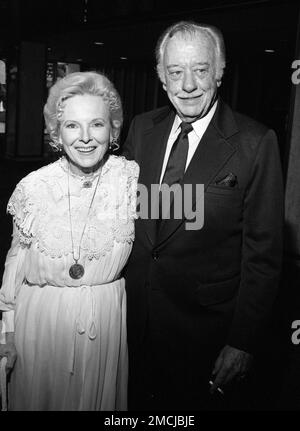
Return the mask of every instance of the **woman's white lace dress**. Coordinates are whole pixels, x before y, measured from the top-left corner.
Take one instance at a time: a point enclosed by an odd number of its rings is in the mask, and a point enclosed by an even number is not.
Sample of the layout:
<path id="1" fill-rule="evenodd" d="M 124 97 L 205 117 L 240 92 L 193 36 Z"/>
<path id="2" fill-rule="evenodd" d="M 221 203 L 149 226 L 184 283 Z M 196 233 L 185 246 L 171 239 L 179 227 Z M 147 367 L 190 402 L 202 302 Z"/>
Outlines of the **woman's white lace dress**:
<path id="1" fill-rule="evenodd" d="M 110 156 L 104 164 L 81 244 L 80 262 L 86 271 L 80 280 L 71 279 L 69 269 L 73 262 L 68 201 L 68 161 L 63 158 L 28 175 L 17 186 L 8 203 L 8 211 L 13 215 L 14 227 L 12 245 L 7 257 L 0 298 L 0 307 L 3 311 L 4 332 L 15 331 L 15 340 L 18 356 L 12 375 L 9 399 L 11 410 L 125 410 L 127 406 L 127 381 L 126 298 L 124 280 L 120 274 L 129 256 L 134 238 L 134 225 L 138 168 L 137 164 L 122 157 Z M 97 179 L 93 178 L 91 188 L 84 187 L 84 178 L 69 174 L 69 184 L 74 247 L 79 244 Z"/>

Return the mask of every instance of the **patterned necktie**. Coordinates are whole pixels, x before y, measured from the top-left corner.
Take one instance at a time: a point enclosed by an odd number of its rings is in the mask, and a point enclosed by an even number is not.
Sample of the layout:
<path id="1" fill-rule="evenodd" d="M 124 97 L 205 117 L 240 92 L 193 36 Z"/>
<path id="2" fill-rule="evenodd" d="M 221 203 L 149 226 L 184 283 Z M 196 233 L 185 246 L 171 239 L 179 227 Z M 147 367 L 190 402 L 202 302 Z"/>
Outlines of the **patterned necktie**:
<path id="1" fill-rule="evenodd" d="M 163 178 L 162 183 L 168 184 L 170 186 L 175 183 L 179 183 L 182 179 L 184 175 L 189 146 L 188 137 L 188 133 L 194 129 L 190 123 L 182 122 L 180 126 L 181 127 L 181 131 L 178 136 L 172 147 L 169 157 L 165 172 Z"/>
<path id="2" fill-rule="evenodd" d="M 189 145 L 188 138 L 188 133 L 194 129 L 190 123 L 182 122 L 180 126 L 181 127 L 181 131 L 178 136 L 173 145 L 170 153 L 166 168 L 162 181 L 162 184 L 167 184 L 169 187 L 176 183 L 180 183 L 184 176 Z M 159 197 L 159 220 L 161 219 L 162 215 L 162 193 L 160 190 Z M 166 208 L 168 214 L 170 209 L 171 208 Z M 160 223 L 159 221 L 157 227 L 159 227 Z"/>

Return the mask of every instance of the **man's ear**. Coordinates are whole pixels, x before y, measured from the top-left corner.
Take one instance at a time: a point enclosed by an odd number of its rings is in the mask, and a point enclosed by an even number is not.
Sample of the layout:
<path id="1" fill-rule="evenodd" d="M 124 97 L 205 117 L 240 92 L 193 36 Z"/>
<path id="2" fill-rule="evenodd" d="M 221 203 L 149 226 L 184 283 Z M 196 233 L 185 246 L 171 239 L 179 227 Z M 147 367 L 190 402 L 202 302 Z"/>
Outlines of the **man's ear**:
<path id="1" fill-rule="evenodd" d="M 162 84 L 163 89 L 166 91 L 167 91 L 167 89 L 165 77 L 164 75 L 160 75 L 160 79 Z"/>
<path id="2" fill-rule="evenodd" d="M 161 64 L 158 64 L 157 66 L 157 70 L 158 76 L 162 84 L 164 90 L 167 91 L 166 84 L 165 76 L 164 71 Z"/>

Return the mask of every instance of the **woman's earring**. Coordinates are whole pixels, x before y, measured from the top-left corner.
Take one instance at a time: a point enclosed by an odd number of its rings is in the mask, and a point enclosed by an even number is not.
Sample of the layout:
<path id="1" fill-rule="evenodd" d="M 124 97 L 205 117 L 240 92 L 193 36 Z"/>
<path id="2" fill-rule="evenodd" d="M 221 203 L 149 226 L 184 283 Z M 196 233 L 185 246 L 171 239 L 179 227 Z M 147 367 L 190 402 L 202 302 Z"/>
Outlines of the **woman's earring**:
<path id="1" fill-rule="evenodd" d="M 112 138 L 112 139 L 109 144 L 109 150 L 113 151 L 117 151 L 120 147 L 120 145 L 118 143 L 118 139 L 116 138 Z"/>
<path id="2" fill-rule="evenodd" d="M 60 142 L 56 141 L 50 141 L 49 143 L 52 148 L 53 151 L 56 152 L 61 152 L 62 150 L 62 144 Z"/>

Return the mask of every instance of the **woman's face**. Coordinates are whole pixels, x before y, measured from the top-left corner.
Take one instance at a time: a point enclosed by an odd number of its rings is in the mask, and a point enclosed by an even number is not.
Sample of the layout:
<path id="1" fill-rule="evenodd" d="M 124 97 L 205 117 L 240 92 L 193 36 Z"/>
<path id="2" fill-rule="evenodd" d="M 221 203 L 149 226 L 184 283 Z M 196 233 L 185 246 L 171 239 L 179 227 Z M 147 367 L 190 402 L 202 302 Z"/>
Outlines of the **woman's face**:
<path id="1" fill-rule="evenodd" d="M 110 115 L 108 106 L 100 96 L 86 95 L 77 95 L 65 100 L 62 114 L 60 128 L 60 139 L 64 150 L 70 161 L 70 169 L 75 173 L 82 175 L 82 173 L 87 174 L 96 170 L 104 156 L 108 148 L 111 132 Z"/>

